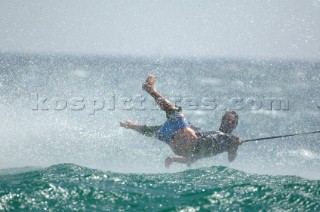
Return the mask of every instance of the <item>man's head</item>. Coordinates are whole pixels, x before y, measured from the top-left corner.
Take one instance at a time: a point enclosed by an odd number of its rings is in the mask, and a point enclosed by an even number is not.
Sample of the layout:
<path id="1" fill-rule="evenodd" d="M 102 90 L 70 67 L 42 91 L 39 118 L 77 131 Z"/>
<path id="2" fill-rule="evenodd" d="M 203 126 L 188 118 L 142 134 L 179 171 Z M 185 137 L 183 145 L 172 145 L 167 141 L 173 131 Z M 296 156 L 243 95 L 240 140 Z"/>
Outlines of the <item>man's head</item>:
<path id="1" fill-rule="evenodd" d="M 231 134 L 232 132 L 236 127 L 238 123 L 239 118 L 237 113 L 234 111 L 226 111 L 226 112 L 223 116 L 221 121 L 221 125 L 219 130 L 222 132 L 226 133 Z"/>

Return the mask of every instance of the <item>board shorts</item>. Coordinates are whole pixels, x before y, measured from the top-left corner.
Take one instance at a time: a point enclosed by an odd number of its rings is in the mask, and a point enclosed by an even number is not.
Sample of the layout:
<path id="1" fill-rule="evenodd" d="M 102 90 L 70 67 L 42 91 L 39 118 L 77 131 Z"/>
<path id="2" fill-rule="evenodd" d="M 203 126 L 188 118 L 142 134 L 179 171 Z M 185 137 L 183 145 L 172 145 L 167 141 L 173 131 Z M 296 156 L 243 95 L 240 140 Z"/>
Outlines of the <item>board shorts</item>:
<path id="1" fill-rule="evenodd" d="M 185 127 L 189 127 L 191 126 L 182 112 L 182 111 L 181 107 L 177 107 L 177 109 L 176 110 L 168 111 L 166 113 L 167 120 L 166 121 L 163 125 L 159 126 L 143 126 L 141 130 L 141 133 L 147 136 L 154 136 L 168 144 L 169 144 L 174 134 L 181 129 Z"/>

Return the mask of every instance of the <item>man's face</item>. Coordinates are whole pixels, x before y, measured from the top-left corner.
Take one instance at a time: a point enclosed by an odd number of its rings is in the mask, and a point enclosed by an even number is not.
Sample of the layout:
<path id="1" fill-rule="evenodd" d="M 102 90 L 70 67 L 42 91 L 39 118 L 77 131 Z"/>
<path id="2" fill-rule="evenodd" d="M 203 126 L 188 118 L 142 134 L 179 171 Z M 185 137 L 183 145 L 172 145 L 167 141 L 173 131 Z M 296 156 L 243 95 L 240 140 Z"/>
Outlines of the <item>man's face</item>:
<path id="1" fill-rule="evenodd" d="M 237 125 L 238 120 L 237 120 L 236 116 L 232 114 L 228 114 L 223 121 L 223 125 L 229 129 L 235 129 L 235 128 Z"/>

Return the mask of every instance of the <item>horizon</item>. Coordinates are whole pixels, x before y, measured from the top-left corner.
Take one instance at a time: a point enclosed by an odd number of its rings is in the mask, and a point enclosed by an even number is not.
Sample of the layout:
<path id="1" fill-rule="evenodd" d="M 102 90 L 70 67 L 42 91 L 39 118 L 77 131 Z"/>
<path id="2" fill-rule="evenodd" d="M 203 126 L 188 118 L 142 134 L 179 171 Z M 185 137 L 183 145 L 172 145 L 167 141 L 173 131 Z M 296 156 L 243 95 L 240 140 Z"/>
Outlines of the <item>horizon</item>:
<path id="1" fill-rule="evenodd" d="M 69 58 L 81 58 L 94 59 L 98 58 L 103 59 L 127 59 L 150 60 L 158 60 L 162 61 L 169 60 L 175 60 L 198 61 L 217 61 L 221 60 L 232 61 L 240 61 L 263 62 L 267 62 L 269 61 L 281 63 L 282 62 L 292 62 L 313 63 L 320 63 L 320 58 L 292 58 L 270 57 L 246 57 L 218 56 L 197 56 L 199 57 L 193 56 L 178 56 L 171 55 L 173 56 L 152 55 L 148 56 L 144 55 L 135 55 L 113 54 L 88 54 L 66 53 L 56 53 L 58 52 L 53 53 L 45 52 L 47 53 L 31 52 L 8 52 L 0 51 L 0 55 L 7 55 L 23 57 L 49 57 L 60 58 L 64 57 Z"/>

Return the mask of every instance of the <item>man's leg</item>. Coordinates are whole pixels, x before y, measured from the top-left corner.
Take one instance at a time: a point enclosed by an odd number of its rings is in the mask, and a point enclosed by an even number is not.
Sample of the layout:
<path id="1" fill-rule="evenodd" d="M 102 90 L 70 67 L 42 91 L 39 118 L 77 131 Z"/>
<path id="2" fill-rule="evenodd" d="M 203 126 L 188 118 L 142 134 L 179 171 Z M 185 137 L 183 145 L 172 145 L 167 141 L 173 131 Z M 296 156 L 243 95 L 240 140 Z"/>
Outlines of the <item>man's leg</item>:
<path id="1" fill-rule="evenodd" d="M 195 161 L 190 160 L 185 157 L 181 156 L 175 156 L 171 157 L 167 157 L 165 160 L 165 167 L 168 168 L 169 168 L 171 164 L 175 162 L 178 163 L 187 164 L 188 168 L 189 167 L 192 165 L 190 164 L 196 161 L 194 160 Z"/>
<path id="2" fill-rule="evenodd" d="M 154 85 L 156 79 L 155 76 L 151 75 L 149 75 L 142 87 L 142 88 L 152 96 L 161 109 L 167 112 L 168 111 L 172 111 L 178 109 L 175 105 L 174 105 L 168 100 L 159 94 L 155 88 Z"/>

